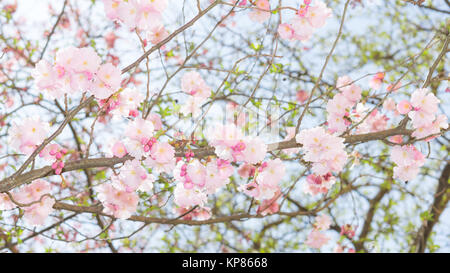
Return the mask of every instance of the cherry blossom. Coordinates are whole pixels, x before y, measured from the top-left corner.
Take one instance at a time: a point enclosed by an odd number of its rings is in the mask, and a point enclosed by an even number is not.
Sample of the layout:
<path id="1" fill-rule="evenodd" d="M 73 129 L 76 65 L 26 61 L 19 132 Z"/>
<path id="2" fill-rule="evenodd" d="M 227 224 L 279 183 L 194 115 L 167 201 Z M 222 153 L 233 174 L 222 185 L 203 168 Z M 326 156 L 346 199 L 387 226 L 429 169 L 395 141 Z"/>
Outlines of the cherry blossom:
<path id="1" fill-rule="evenodd" d="M 185 187 L 182 183 L 178 183 L 175 188 L 174 190 L 174 194 L 175 198 L 174 201 L 176 205 L 183 208 L 190 207 L 197 205 L 202 206 L 206 203 L 207 196 L 205 192 L 203 190 L 195 188 L 187 189 Z"/>
<path id="2" fill-rule="evenodd" d="M 306 182 L 308 183 L 303 184 L 303 190 L 305 193 L 310 194 L 314 196 L 321 193 L 326 194 L 329 190 L 335 184 L 336 180 L 334 176 L 333 177 L 330 173 L 326 173 L 328 174 L 321 176 L 313 174 L 307 176 Z"/>
<path id="3" fill-rule="evenodd" d="M 310 247 L 320 249 L 323 245 L 327 244 L 330 239 L 328 236 L 319 231 L 315 230 L 313 230 L 308 236 L 306 242 L 304 243 Z"/>
<path id="4" fill-rule="evenodd" d="M 408 102 L 410 101 L 404 100 L 400 102 L 397 105 L 397 111 L 401 114 L 407 114 L 411 109 L 412 108 L 410 103 Z"/>
<path id="5" fill-rule="evenodd" d="M 302 149 L 305 153 L 304 159 L 313 163 L 312 171 L 319 175 L 324 175 L 330 172 L 340 172 L 345 164 L 348 157 L 344 149 L 344 139 L 330 134 L 326 133 L 324 129 L 320 127 L 316 127 L 314 128 L 300 131 L 295 140 L 303 145 Z"/>
<path id="6" fill-rule="evenodd" d="M 406 145 L 402 146 L 394 146 L 391 150 L 390 159 L 397 165 L 394 169 L 394 178 L 397 178 L 403 181 L 410 181 L 414 179 L 418 174 L 421 166 L 425 163 L 425 159 L 424 155 L 420 152 L 412 145 Z"/>
<path id="7" fill-rule="evenodd" d="M 266 154 L 267 150 L 267 146 L 262 139 L 258 138 L 259 137 L 256 137 L 252 138 L 248 138 L 244 141 L 245 145 L 245 149 L 242 150 L 243 160 L 251 164 L 255 164 L 263 160 Z"/>
<path id="8" fill-rule="evenodd" d="M 297 13 L 292 20 L 288 23 L 284 23 L 279 25 L 278 32 L 282 39 L 305 41 L 309 40 L 317 28 L 322 28 L 326 24 L 326 20 L 332 15 L 331 9 L 328 8 L 323 2 L 319 1 L 315 1 L 314 6 L 310 6 L 309 1 L 306 1 L 305 4 L 300 7 Z M 266 20 L 266 18 L 261 17 L 261 20 Z"/>
<path id="9" fill-rule="evenodd" d="M 256 22 L 262 23 L 268 19 L 270 18 L 270 4 L 268 0 L 256 0 L 255 2 L 256 8 L 253 9 L 249 14 L 250 19 Z"/>
<path id="10" fill-rule="evenodd" d="M 331 223 L 331 219 L 329 216 L 325 215 L 320 215 L 315 218 L 315 226 L 317 230 L 328 230 L 330 227 Z"/>
<path id="11" fill-rule="evenodd" d="M 50 129 L 49 123 L 42 121 L 39 116 L 32 116 L 24 119 L 19 123 L 14 122 L 9 132 L 9 144 L 15 149 L 23 153 L 27 154 L 31 154 L 36 148 L 39 145 L 44 141 L 49 133 Z"/>
<path id="12" fill-rule="evenodd" d="M 377 90 L 379 90 L 380 89 L 384 79 L 385 75 L 385 73 L 381 72 L 377 72 L 372 78 L 369 83 L 370 88 Z"/>
<path id="13" fill-rule="evenodd" d="M 98 197 L 103 204 L 105 213 L 114 215 L 114 217 L 121 219 L 127 219 L 136 211 L 138 202 L 138 198 L 137 194 L 133 191 L 129 192 L 116 189 L 112 184 L 103 184 L 97 187 L 97 191 L 99 192 Z"/>

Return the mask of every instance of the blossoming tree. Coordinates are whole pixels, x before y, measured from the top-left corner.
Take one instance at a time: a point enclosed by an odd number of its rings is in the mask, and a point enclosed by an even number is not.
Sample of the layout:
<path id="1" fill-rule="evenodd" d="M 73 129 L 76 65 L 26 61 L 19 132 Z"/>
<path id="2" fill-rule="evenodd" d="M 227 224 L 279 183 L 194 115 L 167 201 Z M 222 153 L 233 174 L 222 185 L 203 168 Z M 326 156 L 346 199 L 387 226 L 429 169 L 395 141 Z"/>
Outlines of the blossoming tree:
<path id="1" fill-rule="evenodd" d="M 348 0 L 344 1 L 294 0 L 82 0 L 39 1 L 7 0 L 0 3 L 0 103 L 0 235 L 2 251 L 85 251 L 138 252 L 159 251 L 258 252 L 323 251 L 328 252 L 449 251 L 450 198 L 448 140 L 449 89 L 448 84 L 449 5 L 447 1 L 390 1 Z"/>

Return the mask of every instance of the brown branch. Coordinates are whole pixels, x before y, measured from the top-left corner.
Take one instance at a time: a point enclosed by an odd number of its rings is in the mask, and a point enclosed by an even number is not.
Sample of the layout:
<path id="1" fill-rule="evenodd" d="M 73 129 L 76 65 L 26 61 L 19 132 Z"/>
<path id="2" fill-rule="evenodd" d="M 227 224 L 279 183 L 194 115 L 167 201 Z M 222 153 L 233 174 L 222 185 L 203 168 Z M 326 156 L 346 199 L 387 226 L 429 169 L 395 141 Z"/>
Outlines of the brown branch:
<path id="1" fill-rule="evenodd" d="M 435 198 L 429 210 L 432 216 L 431 218 L 424 221 L 421 227 L 418 232 L 416 237 L 415 242 L 411 250 L 416 252 L 421 253 L 425 252 L 427 246 L 427 242 L 435 225 L 439 220 L 440 216 L 444 210 L 450 200 L 450 185 L 448 182 L 450 175 L 450 164 L 447 163 L 442 172 L 440 177 L 438 181 L 438 186 L 436 190 Z"/>
<path id="2" fill-rule="evenodd" d="M 81 169 L 92 168 L 107 167 L 109 168 L 134 158 L 128 155 L 121 158 L 114 157 L 110 158 L 83 159 L 67 163 L 62 170 L 62 173 Z M 0 181 L 0 192 L 5 192 L 36 179 L 54 175 L 54 171 L 49 165 L 40 169 L 33 170 L 16 177 L 10 177 Z M 382 140 L 389 136 L 400 135 L 410 135 L 413 131 L 399 127 L 378 132 L 357 135 L 353 135 L 345 137 L 345 143 L 354 144 L 376 140 Z M 285 149 L 302 147 L 302 146 L 293 139 L 292 140 L 269 144 L 268 147 L 268 152 Z M 215 155 L 213 147 L 206 147 L 192 150 L 196 158 L 201 158 Z M 185 155 L 185 150 L 176 151 L 176 156 L 181 157 Z"/>

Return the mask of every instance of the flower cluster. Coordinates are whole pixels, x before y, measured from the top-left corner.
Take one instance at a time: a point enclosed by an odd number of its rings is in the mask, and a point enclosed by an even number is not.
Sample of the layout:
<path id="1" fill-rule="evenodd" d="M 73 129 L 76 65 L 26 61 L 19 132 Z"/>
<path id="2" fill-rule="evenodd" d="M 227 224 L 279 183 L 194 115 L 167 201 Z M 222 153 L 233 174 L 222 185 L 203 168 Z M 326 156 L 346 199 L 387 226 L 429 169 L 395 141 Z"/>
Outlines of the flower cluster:
<path id="1" fill-rule="evenodd" d="M 112 20 L 119 20 L 131 29 L 136 29 L 147 31 L 147 39 L 154 44 L 157 44 L 169 35 L 162 24 L 162 14 L 167 7 L 167 0 L 131 0 L 127 1 L 119 0 L 103 0 L 105 11 L 108 18 Z"/>
<path id="2" fill-rule="evenodd" d="M 229 123 L 225 125 L 217 124 L 211 127 L 207 134 L 209 142 L 215 149 L 215 152 L 218 157 L 222 159 L 237 162 L 246 162 L 251 164 L 255 164 L 263 160 L 267 151 L 267 145 L 258 137 L 244 137 L 240 129 L 234 123 Z"/>
<path id="3" fill-rule="evenodd" d="M 331 239 L 327 235 L 320 231 L 324 231 L 328 230 L 331 224 L 331 220 L 329 216 L 325 215 L 320 215 L 315 218 L 314 228 L 309 234 L 305 243 L 307 245 L 310 247 L 319 249 L 329 241 Z"/>
<path id="4" fill-rule="evenodd" d="M 387 129 L 387 122 L 389 119 L 386 115 L 382 114 L 378 109 L 375 109 L 369 114 L 367 109 L 363 103 L 359 103 L 356 108 L 351 115 L 352 120 L 355 122 L 359 122 L 368 114 L 367 118 L 359 125 L 357 127 L 355 132 L 358 134 L 362 134 L 366 133 L 382 131 Z"/>
<path id="5" fill-rule="evenodd" d="M 436 116 L 438 109 L 439 99 L 437 99 L 433 93 L 431 93 L 429 89 L 417 89 L 412 93 L 411 98 L 410 106 L 408 107 L 410 111 L 405 111 L 400 113 L 404 114 L 408 114 L 409 118 L 411 118 L 412 124 L 415 130 L 412 135 L 413 137 L 418 138 L 424 138 L 431 135 L 439 134 L 441 129 L 447 129 L 448 127 L 447 117 L 443 114 Z"/>
<path id="6" fill-rule="evenodd" d="M 182 106 L 180 110 L 186 116 L 190 114 L 194 117 L 198 117 L 201 112 L 201 106 L 211 94 L 211 89 L 206 83 L 198 72 L 189 72 L 184 74 L 181 80 L 181 90 L 189 95 L 188 99 Z"/>
<path id="7" fill-rule="evenodd" d="M 158 141 L 154 136 L 154 129 L 161 129 L 161 122 L 158 115 L 152 113 L 148 120 L 137 117 L 129 123 L 125 131 L 125 141 L 116 141 L 112 147 L 112 154 L 117 157 L 123 157 L 129 153 L 135 159 L 126 161 L 120 169 L 120 173 L 111 177 L 112 184 L 105 184 L 98 187 L 99 197 L 105 209 L 105 213 L 110 213 L 118 218 L 125 219 L 131 216 L 136 210 L 139 198 L 136 191 L 140 191 L 149 193 L 153 188 L 153 183 L 156 177 L 153 173 L 160 172 L 172 173 L 175 166 L 175 150 L 169 143 Z M 152 169 L 152 174 L 148 174 L 142 164 L 147 167 Z"/>
<path id="8" fill-rule="evenodd" d="M 30 184 L 20 188 L 18 191 L 12 194 L 13 200 L 22 205 L 22 209 L 24 210 L 24 220 L 29 224 L 33 226 L 43 225 L 48 215 L 53 211 L 53 207 L 55 200 L 51 197 L 49 195 L 51 191 L 51 187 L 49 183 L 43 180 L 38 179 L 34 181 Z M 0 198 L 0 201 L 2 209 L 11 209 L 17 207 L 9 198 L 6 194 L 2 194 L 2 198 Z"/>
<path id="9" fill-rule="evenodd" d="M 100 107 L 104 109 L 105 113 L 107 114 L 111 113 L 114 117 L 126 117 L 131 116 L 136 117 L 138 114 L 138 110 L 137 110 L 141 103 L 144 99 L 144 95 L 135 88 L 126 88 L 119 92 L 114 95 L 108 100 L 107 99 L 101 100 L 99 102 Z"/>
<path id="10" fill-rule="evenodd" d="M 282 196 L 281 191 L 277 191 L 271 199 L 266 199 L 261 202 L 257 209 L 257 213 L 263 216 L 270 214 L 273 214 L 278 212 L 280 208 L 280 206 L 277 201 L 281 196 Z"/>
<path id="11" fill-rule="evenodd" d="M 278 32 L 281 38 L 290 40 L 294 40 L 305 41 L 310 39 L 316 29 L 323 27 L 325 25 L 326 21 L 332 14 L 331 9 L 328 8 L 325 3 L 319 1 L 315 2 L 314 6 L 310 6 L 310 0 L 305 0 L 303 5 L 301 6 L 296 15 L 291 21 L 290 23 L 284 23 L 279 25 Z"/>
<path id="12" fill-rule="evenodd" d="M 24 119 L 19 123 L 13 122 L 13 123 L 9 131 L 9 137 L 8 141 L 9 145 L 15 149 L 23 153 L 28 155 L 32 153 L 46 138 L 50 130 L 50 126 L 48 122 L 41 121 L 39 116 L 32 116 Z"/>
<path id="13" fill-rule="evenodd" d="M 139 199 L 138 195 L 134 192 L 129 192 L 116 189 L 113 185 L 109 184 L 104 184 L 97 187 L 97 191 L 99 192 L 98 197 L 102 203 L 104 207 L 104 212 L 112 214 L 116 217 L 120 219 L 126 219 L 130 217 L 136 210 Z"/>
<path id="14" fill-rule="evenodd" d="M 394 174 L 394 178 L 398 178 L 403 181 L 408 181 L 412 180 L 416 177 L 419 172 L 419 168 L 424 165 L 425 161 L 425 156 L 412 145 L 405 145 L 403 146 L 394 146 L 391 150 L 390 158 L 397 166 L 393 168 Z"/>
<path id="15" fill-rule="evenodd" d="M 331 132 L 341 133 L 344 132 L 351 123 L 350 115 L 350 111 L 356 104 L 361 98 L 361 88 L 357 85 L 352 83 L 351 78 L 347 76 L 343 76 L 338 78 L 337 83 L 337 89 L 342 92 L 337 94 L 332 99 L 328 101 L 326 108 L 328 116 L 327 119 L 328 127 Z"/>
<path id="16" fill-rule="evenodd" d="M 46 146 L 39 154 L 39 156 L 47 159 L 48 160 L 54 160 L 54 161 L 51 166 L 57 175 L 61 174 L 62 170 L 63 167 L 64 169 L 64 164 L 63 160 L 64 156 L 68 153 L 68 149 L 62 148 L 57 144 L 53 144 Z"/>
<path id="17" fill-rule="evenodd" d="M 110 63 L 101 64 L 101 60 L 93 48 L 89 47 L 82 48 L 68 47 L 57 52 L 55 62 L 53 65 L 44 60 L 39 61 L 32 73 L 38 88 L 46 91 L 52 98 L 59 98 L 66 94 L 73 94 L 82 91 L 89 91 L 98 99 L 106 99 L 118 90 L 121 84 L 121 73 L 119 69 Z"/>
<path id="18" fill-rule="evenodd" d="M 330 173 L 328 173 L 324 175 L 318 175 L 312 174 L 307 176 L 306 180 L 307 184 L 303 184 L 303 191 L 308 194 L 310 194 L 314 196 L 321 193 L 326 194 L 329 190 L 335 184 L 336 180 L 334 176 Z"/>
<path id="19" fill-rule="evenodd" d="M 385 74 L 384 72 L 377 72 L 372 78 L 369 83 L 369 87 L 375 90 L 376 90 L 380 89 L 382 84 L 383 84 L 384 80 Z"/>
<path id="20" fill-rule="evenodd" d="M 262 23 L 268 19 L 269 19 L 271 14 L 270 11 L 270 4 L 268 0 L 257 0 L 255 1 L 254 2 L 255 6 L 251 12 L 249 14 L 249 18 L 253 21 L 257 22 Z M 241 5 L 243 5 L 242 2 Z"/>
<path id="21" fill-rule="evenodd" d="M 181 160 L 178 163 L 173 173 L 175 179 L 178 183 L 174 192 L 175 198 L 175 202 L 179 207 L 186 208 L 198 205 L 202 207 L 206 201 L 207 195 L 216 193 L 222 187 L 229 183 L 229 178 L 233 173 L 234 169 L 228 161 L 220 159 L 213 159 L 205 164 L 201 163 L 200 160 L 194 158 L 187 163 Z"/>
<path id="22" fill-rule="evenodd" d="M 330 172 L 340 172 L 347 160 L 348 156 L 344 149 L 344 139 L 328 133 L 321 127 L 316 127 L 314 128 L 300 131 L 296 138 L 297 143 L 301 143 L 303 145 L 302 149 L 305 153 L 304 159 L 313 163 L 312 168 L 313 172 L 318 175 L 324 175 Z"/>
<path id="23" fill-rule="evenodd" d="M 285 173 L 285 167 L 282 161 L 278 158 L 273 160 L 269 160 L 262 163 L 260 165 L 255 171 L 255 179 L 251 182 L 245 185 L 241 185 L 238 189 L 243 192 L 257 200 L 269 200 L 275 197 L 276 193 L 280 191 L 279 184 Z"/>

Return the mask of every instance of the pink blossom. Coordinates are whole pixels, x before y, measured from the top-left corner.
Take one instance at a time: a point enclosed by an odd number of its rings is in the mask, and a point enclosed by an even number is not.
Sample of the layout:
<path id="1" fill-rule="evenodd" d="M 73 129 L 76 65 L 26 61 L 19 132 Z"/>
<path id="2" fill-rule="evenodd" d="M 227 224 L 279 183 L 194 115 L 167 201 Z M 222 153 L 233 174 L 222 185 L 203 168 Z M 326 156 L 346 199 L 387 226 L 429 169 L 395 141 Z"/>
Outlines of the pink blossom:
<path id="1" fill-rule="evenodd" d="M 108 18 L 113 20 L 117 18 L 118 17 L 119 3 L 122 1 L 118 0 L 103 0 L 103 2 L 106 14 Z"/>
<path id="2" fill-rule="evenodd" d="M 203 206 L 204 203 L 206 203 L 207 196 L 205 192 L 199 189 L 191 188 L 193 189 L 186 189 L 183 183 L 178 183 L 175 188 L 174 193 L 174 197 L 175 197 L 174 201 L 176 205 L 183 208 L 195 206 L 196 205 Z"/>
<path id="3" fill-rule="evenodd" d="M 387 111 L 394 111 L 396 110 L 396 106 L 395 101 L 391 98 L 387 98 L 383 104 L 383 108 Z"/>
<path id="4" fill-rule="evenodd" d="M 387 129 L 387 122 L 389 119 L 384 115 L 379 112 L 378 109 L 374 109 L 369 115 L 364 121 L 364 122 L 357 127 L 356 132 L 360 134 L 365 133 L 382 131 Z M 362 116 L 358 118 L 357 117 L 356 122 L 358 122 L 364 117 Z"/>
<path id="5" fill-rule="evenodd" d="M 89 47 L 83 47 L 85 48 L 80 48 L 74 53 L 73 60 L 73 67 L 76 72 L 84 72 L 93 73 L 97 72 L 101 62 L 100 58 L 94 50 L 93 48 Z"/>
<path id="6" fill-rule="evenodd" d="M 36 146 L 41 144 L 46 138 L 50 130 L 50 126 L 49 123 L 41 121 L 39 116 L 33 116 L 23 119 L 20 124 L 14 123 L 9 131 L 9 137 L 8 141 L 12 147 L 23 152 L 27 154 L 31 154 L 34 150 Z"/>
<path id="7" fill-rule="evenodd" d="M 114 215 L 114 217 L 121 219 L 127 219 L 136 211 L 138 202 L 138 197 L 136 193 L 132 191 L 130 192 L 119 190 L 115 188 L 110 184 L 104 184 L 97 187 L 98 193 L 99 191 L 98 198 L 103 203 L 105 213 Z"/>
<path id="8" fill-rule="evenodd" d="M 299 17 L 297 16 L 292 19 L 291 24 L 292 28 L 294 31 L 294 38 L 297 40 L 302 41 L 306 41 L 310 39 L 314 31 L 314 29 L 308 20 L 304 17 Z"/>
<path id="9" fill-rule="evenodd" d="M 329 131 L 333 133 L 341 134 L 342 133 L 347 129 L 351 122 L 345 119 L 344 116 L 330 115 L 328 115 L 327 119 L 327 123 Z"/>
<path id="10" fill-rule="evenodd" d="M 336 85 L 337 89 L 343 92 L 352 84 L 352 80 L 349 76 L 345 75 L 338 78 L 337 81 Z"/>
<path id="11" fill-rule="evenodd" d="M 427 125 L 434 121 L 436 113 L 438 109 L 439 100 L 435 96 L 433 93 L 429 92 L 429 89 L 416 89 L 411 96 L 411 104 L 414 111 L 409 112 L 408 116 L 411 118 L 414 128 L 422 127 Z"/>
<path id="12" fill-rule="evenodd" d="M 47 196 L 44 196 L 40 202 L 23 208 L 24 210 L 24 220 L 30 225 L 35 226 L 39 226 L 44 224 L 49 214 L 53 212 L 53 205 L 55 204 L 55 200 L 54 199 Z"/>
<path id="13" fill-rule="evenodd" d="M 118 37 L 115 33 L 115 32 L 112 31 L 107 34 L 106 34 L 104 38 L 105 38 L 105 41 L 107 45 L 108 49 L 110 49 L 114 48 L 115 42 L 116 41 Z"/>
<path id="14" fill-rule="evenodd" d="M 91 81 L 90 89 L 91 93 L 98 99 L 105 99 L 109 97 L 114 94 L 116 90 L 113 89 L 108 85 L 98 78 L 97 77 L 93 77 L 94 81 L 92 83 Z"/>
<path id="15" fill-rule="evenodd" d="M 35 80 L 38 87 L 44 89 L 50 89 L 55 88 L 57 87 L 56 83 L 57 77 L 58 79 L 58 74 L 51 64 L 44 60 L 40 60 L 36 65 L 33 71 L 32 70 L 32 75 Z"/>
<path id="16" fill-rule="evenodd" d="M 147 34 L 147 39 L 153 44 L 157 44 L 163 40 L 168 37 L 169 34 L 163 25 L 157 25 L 150 29 Z"/>
<path id="17" fill-rule="evenodd" d="M 189 163 L 186 170 L 188 175 L 192 182 L 194 184 L 201 188 L 205 186 L 206 180 L 206 176 L 207 172 L 206 171 L 206 167 L 202 164 L 201 164 L 199 160 L 196 159 Z"/>
<path id="18" fill-rule="evenodd" d="M 262 215 L 264 216 L 269 214 L 273 214 L 278 212 L 280 207 L 277 201 L 280 196 L 281 196 L 281 192 L 280 191 L 276 191 L 272 199 L 266 199 L 261 202 L 257 209 L 257 213 Z"/>
<path id="19" fill-rule="evenodd" d="M 97 77 L 107 85 L 113 90 L 117 90 L 121 87 L 120 86 L 122 80 L 121 77 L 121 73 L 119 69 L 115 66 L 110 63 L 106 63 L 106 64 L 101 65 L 97 72 Z"/>
<path id="20" fill-rule="evenodd" d="M 282 161 L 278 158 L 277 158 L 273 160 L 269 160 L 264 163 L 265 167 L 263 168 L 259 168 L 261 169 L 258 175 L 257 182 L 262 186 L 277 186 L 279 181 L 282 179 L 285 173 L 285 167 Z"/>
<path id="21" fill-rule="evenodd" d="M 263 160 L 266 154 L 267 150 L 267 145 L 260 138 L 256 137 L 252 138 L 248 138 L 245 142 L 245 148 L 242 152 L 243 156 L 243 160 L 251 164 L 255 164 Z"/>
<path id="22" fill-rule="evenodd" d="M 344 139 L 330 134 L 326 133 L 324 129 L 320 127 L 316 127 L 314 128 L 300 131 L 295 140 L 303 145 L 302 149 L 305 153 L 304 159 L 307 161 L 313 162 L 313 170 L 316 174 L 323 175 L 329 172 L 340 172 L 342 169 L 348 157 L 344 149 Z"/>
<path id="23" fill-rule="evenodd" d="M 244 178 L 247 178 L 254 175 L 256 168 L 252 164 L 244 163 L 239 167 L 238 171 L 237 171 L 240 176 Z"/>
<path id="24" fill-rule="evenodd" d="M 322 193 L 326 194 L 331 187 L 335 184 L 336 179 L 329 173 L 327 174 L 322 176 L 313 174 L 307 176 L 307 180 L 306 178 L 307 183 L 303 184 L 303 191 L 308 194 L 310 194 L 314 196 L 318 194 Z"/>
<path id="25" fill-rule="evenodd" d="M 298 102 L 303 103 L 309 98 L 309 94 L 305 91 L 303 90 L 299 90 L 296 94 L 296 98 Z"/>
<path id="26" fill-rule="evenodd" d="M 117 99 L 111 112 L 114 115 L 125 117 L 129 116 L 130 111 L 137 109 L 145 98 L 144 95 L 135 88 L 126 88 L 117 95 Z"/>
<path id="27" fill-rule="evenodd" d="M 348 109 L 352 107 L 354 103 L 347 98 L 346 96 L 341 93 L 334 95 L 333 99 L 328 101 L 326 109 L 328 113 L 329 114 L 339 116 L 344 116 Z"/>
<path id="28" fill-rule="evenodd" d="M 137 1 L 135 0 L 131 0 L 127 2 L 121 1 L 118 8 L 118 18 L 127 26 L 131 29 L 133 29 L 137 26 L 138 16 L 139 5 Z"/>
<path id="29" fill-rule="evenodd" d="M 346 225 L 342 225 L 341 227 L 340 236 L 345 235 L 349 238 L 352 239 L 355 235 L 355 229 L 352 225 L 348 224 L 344 224 Z"/>
<path id="30" fill-rule="evenodd" d="M 326 7 L 326 4 L 320 1 L 316 1 L 314 6 L 308 8 L 308 13 L 307 11 L 306 17 L 310 23 L 314 28 L 320 28 L 324 26 L 326 22 L 327 18 L 328 18 L 332 15 L 331 9 Z"/>
<path id="31" fill-rule="evenodd" d="M 304 243 L 310 247 L 319 249 L 328 242 L 330 238 L 321 232 L 317 231 L 318 230 L 313 230 L 308 236 L 306 242 Z"/>
<path id="32" fill-rule="evenodd" d="M 164 172 L 168 174 L 172 174 L 173 170 L 174 170 L 176 161 L 174 157 L 172 160 L 165 162 L 159 162 L 155 160 L 150 157 L 148 157 L 144 160 L 144 164 L 148 167 L 153 169 L 153 171 L 158 172 Z"/>
<path id="33" fill-rule="evenodd" d="M 294 30 L 291 25 L 287 23 L 282 23 L 284 24 L 280 24 L 278 28 L 278 32 L 280 36 L 282 39 L 293 40 L 295 36 L 294 34 Z"/>
<path id="34" fill-rule="evenodd" d="M 314 224 L 317 230 L 328 230 L 331 224 L 331 218 L 327 215 L 320 215 L 315 218 L 315 224 Z"/>
<path id="35" fill-rule="evenodd" d="M 155 131 L 158 131 L 162 129 L 162 123 L 160 115 L 156 113 L 150 113 L 147 118 L 147 120 L 151 121 L 154 127 Z"/>
<path id="36" fill-rule="evenodd" d="M 58 76 L 61 77 L 66 73 L 72 73 L 75 69 L 77 64 L 76 59 L 79 55 L 79 53 L 80 49 L 72 46 L 68 46 L 70 47 L 63 48 L 57 51 L 56 54 L 55 63 L 56 69 L 58 72 Z"/>
<path id="37" fill-rule="evenodd" d="M 387 89 L 388 92 L 395 92 L 399 90 L 402 86 L 401 87 L 401 82 L 397 82 L 399 83 L 395 84 L 395 87 L 394 84 L 389 84 L 386 89 Z"/>
<path id="38" fill-rule="evenodd" d="M 265 21 L 270 18 L 271 13 L 270 12 L 270 5 L 268 0 L 257 0 L 255 1 L 256 5 L 256 9 L 255 7 L 249 14 L 249 18 L 254 21 L 259 23 L 263 23 Z"/>
<path id="39" fill-rule="evenodd" d="M 417 150 L 413 145 L 406 145 L 402 146 L 394 146 L 391 150 L 390 159 L 397 165 L 394 169 L 394 178 L 398 178 L 404 181 L 409 181 L 413 179 L 417 176 L 420 167 L 425 163 L 425 159 L 424 155 Z"/>
<path id="40" fill-rule="evenodd" d="M 397 111 L 401 114 L 407 114 L 411 109 L 412 108 L 410 102 L 406 100 L 403 100 L 397 104 Z"/>
<path id="41" fill-rule="evenodd" d="M 0 209 L 1 211 L 6 210 L 10 210 L 16 207 L 16 205 L 10 200 L 9 196 L 5 193 L 0 193 Z"/>
<path id="42" fill-rule="evenodd" d="M 421 139 L 426 137 L 430 135 L 436 135 L 440 133 L 441 129 L 447 129 L 448 127 L 447 117 L 444 115 L 438 115 L 434 122 L 430 123 L 432 124 L 425 125 L 421 127 L 416 128 L 412 134 L 412 136 L 418 139 Z"/>
<path id="43" fill-rule="evenodd" d="M 165 163 L 173 160 L 175 155 L 175 149 L 169 143 L 165 142 L 157 142 L 152 146 L 151 151 L 151 156 L 159 163 Z"/>
<path id="44" fill-rule="evenodd" d="M 389 140 L 394 143 L 401 144 L 403 143 L 403 137 L 400 135 L 396 135 L 391 137 L 390 138 Z"/>
<path id="45" fill-rule="evenodd" d="M 202 97 L 190 96 L 189 97 L 185 103 L 181 106 L 180 111 L 183 115 L 187 116 L 191 113 L 193 118 L 197 118 L 202 113 L 202 109 L 201 106 L 205 103 L 206 99 L 207 98 Z"/>
<path id="46" fill-rule="evenodd" d="M 209 97 L 211 93 L 211 89 L 205 82 L 201 76 L 198 72 L 192 71 L 194 72 L 189 72 L 183 75 L 181 82 L 181 90 L 191 95 L 201 98 L 205 98 Z"/>
<path id="47" fill-rule="evenodd" d="M 146 1 L 140 2 L 140 4 L 138 8 L 138 14 L 136 18 L 136 26 L 140 29 L 145 30 L 152 29 L 159 26 L 162 18 L 160 13 L 152 4 L 153 0 L 148 0 Z"/>
<path id="48" fill-rule="evenodd" d="M 354 103 L 358 102 L 361 98 L 361 88 L 355 84 L 353 84 L 344 89 L 343 94 L 349 101 L 350 101 Z"/>
<path id="49" fill-rule="evenodd" d="M 154 127 L 151 121 L 145 120 L 141 118 L 135 118 L 135 120 L 129 123 L 125 131 L 125 135 L 131 139 L 136 140 L 140 142 L 153 136 Z"/>
<path id="50" fill-rule="evenodd" d="M 383 72 L 379 72 L 370 80 L 369 84 L 370 88 L 375 89 L 373 90 L 378 90 L 380 89 L 383 82 L 384 76 L 385 76 Z"/>
<path id="51" fill-rule="evenodd" d="M 127 154 L 127 151 L 125 146 L 122 142 L 118 141 L 113 145 L 112 149 L 113 155 L 117 157 L 121 158 Z"/>
<path id="52" fill-rule="evenodd" d="M 214 161 L 208 162 L 206 166 L 206 192 L 209 194 L 215 193 L 219 189 L 229 183 L 229 178 L 232 174 L 233 170 L 232 166 L 228 163 L 221 163 L 224 162 L 220 159 Z"/>

